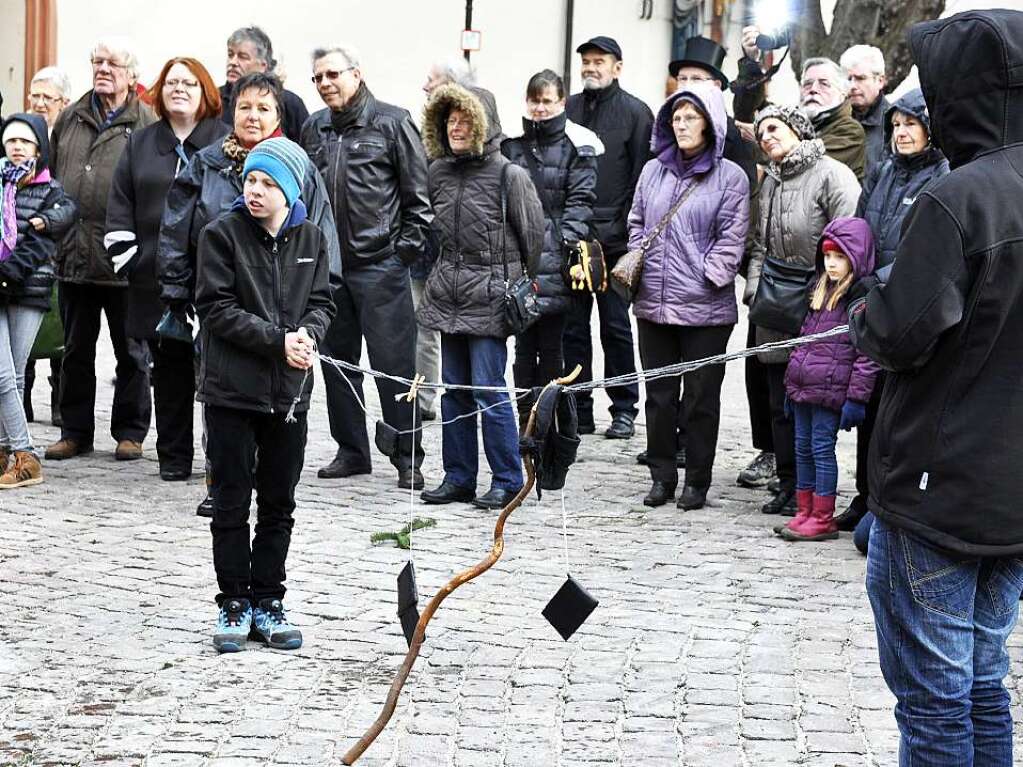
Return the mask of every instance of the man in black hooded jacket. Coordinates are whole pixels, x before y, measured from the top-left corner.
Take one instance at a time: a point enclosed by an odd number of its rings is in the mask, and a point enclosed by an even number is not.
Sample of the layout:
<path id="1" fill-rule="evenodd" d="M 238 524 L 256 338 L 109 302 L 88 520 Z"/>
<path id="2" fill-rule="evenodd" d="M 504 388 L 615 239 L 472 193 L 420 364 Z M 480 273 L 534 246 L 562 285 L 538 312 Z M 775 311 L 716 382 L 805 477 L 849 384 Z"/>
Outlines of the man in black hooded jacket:
<path id="1" fill-rule="evenodd" d="M 1003 680 L 1010 664 L 1005 642 L 1015 626 L 1023 583 L 1023 512 L 1018 483 L 1023 457 L 1023 222 L 1016 205 L 1023 191 L 1023 12 L 995 10 L 964 13 L 912 27 L 909 40 L 931 119 L 932 140 L 946 155 L 953 171 L 920 194 L 908 215 L 889 281 L 850 306 L 851 333 L 858 348 L 889 370 L 871 448 L 869 507 L 877 517 L 870 539 L 866 581 L 876 621 L 881 669 L 898 701 L 895 712 L 902 735 L 900 764 L 1004 766 L 1012 765 L 1012 719 Z"/>

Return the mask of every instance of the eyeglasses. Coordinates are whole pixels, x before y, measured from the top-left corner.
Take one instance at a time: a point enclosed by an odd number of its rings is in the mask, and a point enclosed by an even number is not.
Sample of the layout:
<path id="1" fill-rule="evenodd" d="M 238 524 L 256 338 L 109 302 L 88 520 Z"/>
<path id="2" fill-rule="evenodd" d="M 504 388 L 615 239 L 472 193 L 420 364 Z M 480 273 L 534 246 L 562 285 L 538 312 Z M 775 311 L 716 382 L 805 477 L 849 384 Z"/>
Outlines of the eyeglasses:
<path id="1" fill-rule="evenodd" d="M 833 88 L 831 81 L 825 78 L 811 78 L 802 81 L 800 85 L 803 90 L 809 90 L 813 87 L 815 83 L 823 90 L 829 90 Z"/>
<path id="2" fill-rule="evenodd" d="M 51 96 L 41 93 L 32 94 L 31 92 L 28 96 L 29 102 L 36 102 L 41 101 L 45 103 L 52 104 L 60 102 L 63 100 L 61 96 Z"/>
<path id="3" fill-rule="evenodd" d="M 325 77 L 331 81 L 336 81 L 345 73 L 356 68 L 354 67 L 348 67 L 341 70 L 326 70 L 323 72 L 315 74 L 311 77 L 311 81 L 316 85 L 320 84 Z"/>
<path id="4" fill-rule="evenodd" d="M 677 75 L 675 79 L 677 83 L 698 82 L 710 82 L 713 78 L 706 76 L 684 75 Z"/>
<path id="5" fill-rule="evenodd" d="M 462 127 L 471 128 L 473 124 L 472 120 L 468 118 L 449 117 L 445 124 L 449 128 L 453 128 Z"/>
<path id="6" fill-rule="evenodd" d="M 675 125 L 684 124 L 688 127 L 703 121 L 704 118 L 698 115 L 677 115 L 672 118 L 672 124 Z"/>
<path id="7" fill-rule="evenodd" d="M 90 60 L 93 68 L 99 68 L 105 65 L 115 69 L 126 69 L 128 65 L 121 63 L 109 58 L 102 58 L 94 57 Z"/>
<path id="8" fill-rule="evenodd" d="M 166 80 L 164 83 L 164 87 L 172 91 L 180 87 L 184 89 L 195 89 L 200 87 L 200 82 L 193 80 Z"/>

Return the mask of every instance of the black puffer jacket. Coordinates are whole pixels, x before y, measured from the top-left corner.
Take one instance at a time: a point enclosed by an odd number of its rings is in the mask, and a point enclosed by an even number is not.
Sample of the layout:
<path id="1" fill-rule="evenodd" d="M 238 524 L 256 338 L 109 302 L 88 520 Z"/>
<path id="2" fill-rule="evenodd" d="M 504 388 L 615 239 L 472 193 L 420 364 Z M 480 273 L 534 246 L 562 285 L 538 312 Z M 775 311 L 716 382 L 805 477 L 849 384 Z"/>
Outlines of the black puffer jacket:
<path id="1" fill-rule="evenodd" d="M 506 278 L 512 282 L 526 270 L 535 276 L 543 240 L 544 226 L 543 210 L 528 174 L 502 156 L 499 150 L 502 137 L 492 94 L 481 89 L 468 90 L 456 85 L 445 85 L 435 90 L 423 113 L 423 142 L 432 161 L 429 170 L 429 192 L 434 211 L 433 227 L 439 247 L 438 257 L 427 279 L 424 296 L 416 315 L 420 324 L 446 333 L 507 338 L 503 307 Z M 459 109 L 472 116 L 474 145 L 470 153 L 455 156 L 447 142 L 446 121 L 452 109 Z M 501 226 L 500 180 L 504 169 L 507 198 L 506 227 Z"/>
<path id="2" fill-rule="evenodd" d="M 608 87 L 597 90 L 589 90 L 568 97 L 566 108 L 568 119 L 595 132 L 604 144 L 605 152 L 598 160 L 598 176 L 593 219 L 597 236 L 611 262 L 626 252 L 628 239 L 627 218 L 632 206 L 635 187 L 645 163 L 651 158 L 649 147 L 654 117 L 650 109 L 644 102 L 623 90 L 615 79 Z"/>
<path id="3" fill-rule="evenodd" d="M 235 208 L 205 228 L 200 238 L 195 308 L 201 322 L 202 354 L 198 393 L 198 401 L 217 406 L 273 413 L 286 413 L 302 388 L 296 412 L 307 411 L 314 378 L 285 363 L 284 335 L 303 326 L 319 345 L 336 310 L 330 295 L 328 243 L 321 229 L 305 219 L 304 205 L 299 201 L 292 209 L 288 220 L 275 238 L 251 217 L 240 200 Z"/>
<path id="4" fill-rule="evenodd" d="M 427 188 L 427 164 L 418 132 L 407 110 L 377 101 L 363 82 L 350 107 L 353 111 L 351 125 L 338 133 L 332 122 L 332 110 L 319 110 L 305 124 L 300 142 L 325 180 L 333 207 L 345 268 L 378 262 L 396 254 L 408 266 L 423 254 L 431 216 Z"/>
<path id="5" fill-rule="evenodd" d="M 920 193 L 934 181 L 949 173 L 949 165 L 941 151 L 932 145 L 923 151 L 909 156 L 891 153 L 870 173 L 864 183 L 856 214 L 868 221 L 875 239 L 876 249 L 876 270 L 892 264 L 901 236 L 902 223 Z M 922 91 L 914 89 L 897 101 L 884 116 L 885 143 L 890 147 L 893 133 L 892 118 L 896 111 L 915 117 L 930 131 L 930 122 Z"/>
<path id="6" fill-rule="evenodd" d="M 56 242 L 68 231 L 76 216 L 76 205 L 65 193 L 60 183 L 52 179 L 48 168 L 49 146 L 45 121 L 40 116 L 16 113 L 3 122 L 3 128 L 13 121 L 23 122 L 29 125 L 38 139 L 39 145 L 35 176 L 31 181 L 17 190 L 15 200 L 15 210 L 18 238 L 12 255 L 0 264 L 0 303 L 11 303 L 46 310 L 50 309 L 50 296 L 55 277 L 52 259 L 56 250 Z M 41 217 L 46 225 L 44 231 L 38 233 L 29 222 L 34 217 Z"/>
<path id="7" fill-rule="evenodd" d="M 242 192 L 242 179 L 224 153 L 221 142 L 216 142 L 195 154 L 171 185 L 161 225 L 157 251 L 157 268 L 163 302 L 169 306 L 180 306 L 193 303 L 197 243 L 203 228 L 232 207 L 233 203 Z M 340 282 L 341 258 L 333 216 L 325 185 L 318 171 L 309 163 L 301 195 L 309 220 L 323 229 L 330 258 L 332 282 Z"/>
<path id="8" fill-rule="evenodd" d="M 198 123 L 184 142 L 179 142 L 168 122 L 161 120 L 131 135 L 114 174 L 107 209 L 105 245 L 110 256 L 123 256 L 135 252 L 120 272 L 128 277 L 126 322 L 128 336 L 140 339 L 156 339 L 155 328 L 162 314 L 156 259 L 157 244 L 168 192 L 177 174 L 185 169 L 187 162 L 178 153 L 177 146 L 188 160 L 206 145 L 222 140 L 228 130 L 217 118 L 211 116 Z"/>
<path id="9" fill-rule="evenodd" d="M 504 141 L 501 148 L 506 157 L 529 173 L 544 207 L 545 227 L 543 246 L 536 273 L 541 312 L 545 315 L 564 313 L 570 308 L 572 295 L 563 275 L 565 264 L 563 242 L 576 242 L 593 237 L 590 226 L 597 174 L 597 158 L 603 151 L 603 146 L 596 134 L 567 120 L 567 115 L 563 114 L 538 123 L 523 117 L 524 136 Z M 539 176 L 534 175 L 533 166 Z"/>
<path id="10" fill-rule="evenodd" d="M 1023 198 L 1023 117 L 1023 13 L 1005 10 L 964 12 L 945 19 L 916 24 L 908 37 L 930 114 L 932 139 L 949 159 L 952 171 L 921 193 L 909 213 L 890 279 L 850 309 L 853 338 L 860 349 L 889 370 L 870 449 L 870 509 L 888 524 L 911 531 L 939 547 L 970 556 L 1017 557 L 1023 554 L 1023 506 L 1020 502 L 1020 471 L 1023 461 L 1023 221 L 1014 202 Z M 919 575 L 924 588 L 929 573 L 924 566 Z"/>

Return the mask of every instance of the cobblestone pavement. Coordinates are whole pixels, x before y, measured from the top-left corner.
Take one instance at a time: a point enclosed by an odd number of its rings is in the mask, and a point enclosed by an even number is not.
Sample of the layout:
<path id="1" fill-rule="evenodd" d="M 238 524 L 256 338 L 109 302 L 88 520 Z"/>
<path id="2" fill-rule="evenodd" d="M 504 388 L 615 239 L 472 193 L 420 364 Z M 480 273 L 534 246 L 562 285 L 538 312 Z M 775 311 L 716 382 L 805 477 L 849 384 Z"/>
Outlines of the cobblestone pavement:
<path id="1" fill-rule="evenodd" d="M 716 480 L 708 507 L 697 512 L 642 507 L 648 474 L 633 461 L 644 442 L 586 437 L 568 483 L 571 572 L 600 600 L 600 606 L 571 641 L 563 643 L 539 613 L 564 579 L 558 494 L 530 500 L 508 522 L 504 559 L 486 575 L 457 591 L 440 608 L 390 727 L 358 764 L 565 767 L 704 765 L 894 765 L 897 740 L 890 697 L 879 674 L 871 616 L 863 586 L 864 563 L 845 534 L 838 543 L 792 545 L 774 539 L 758 507 L 763 495 L 731 484 L 749 458 L 741 363 L 728 371 Z M 377 459 L 374 474 L 349 481 L 319 481 L 314 472 L 334 454 L 318 387 L 289 563 L 288 604 L 307 641 L 299 652 L 257 650 L 219 657 L 210 645 L 215 589 L 207 524 L 193 513 L 203 493 L 200 464 L 191 483 L 160 483 L 151 434 L 143 461 L 114 463 L 110 438 L 98 436 L 93 456 L 47 465 L 44 485 L 0 496 L 0 765 L 182 766 L 333 765 L 376 715 L 406 648 L 396 618 L 395 579 L 408 553 L 368 542 L 372 531 L 397 529 L 407 520 L 409 494 L 396 489 L 394 471 Z M 428 599 L 452 573 L 478 560 L 490 545 L 494 515 L 462 504 L 415 510 L 436 518 L 437 526 L 414 537 L 420 593 Z M 108 348 L 100 352 L 100 436 L 109 417 L 113 360 Z M 439 430 L 430 429 L 426 441 L 428 485 L 440 479 Z M 41 446 L 56 437 L 41 389 L 35 435 Z M 841 435 L 842 488 L 851 489 L 851 437 Z M 741 326 L 732 335 L 733 348 L 746 336 Z M 1019 636 L 1011 647 L 1018 672 Z M 1009 679 L 1017 701 L 1020 679 Z"/>

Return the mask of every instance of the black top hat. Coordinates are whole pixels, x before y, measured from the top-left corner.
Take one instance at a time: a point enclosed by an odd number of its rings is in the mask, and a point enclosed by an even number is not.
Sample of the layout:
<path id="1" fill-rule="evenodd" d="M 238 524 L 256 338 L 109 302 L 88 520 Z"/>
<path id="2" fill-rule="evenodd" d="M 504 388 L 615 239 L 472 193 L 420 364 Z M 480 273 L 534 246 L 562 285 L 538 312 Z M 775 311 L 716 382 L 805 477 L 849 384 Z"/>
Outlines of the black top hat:
<path id="1" fill-rule="evenodd" d="M 668 68 L 672 77 L 676 77 L 681 67 L 686 66 L 697 66 L 710 72 L 714 78 L 720 81 L 722 90 L 726 90 L 729 84 L 728 79 L 720 69 L 727 54 L 726 49 L 713 40 L 700 36 L 687 38 L 684 42 L 680 58 L 671 62 Z"/>

